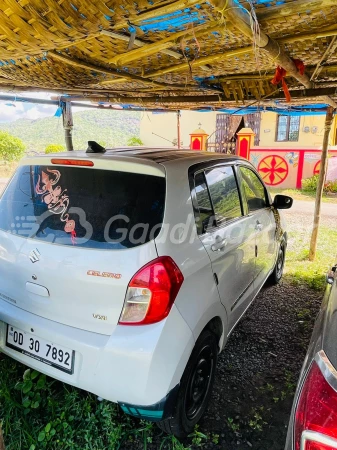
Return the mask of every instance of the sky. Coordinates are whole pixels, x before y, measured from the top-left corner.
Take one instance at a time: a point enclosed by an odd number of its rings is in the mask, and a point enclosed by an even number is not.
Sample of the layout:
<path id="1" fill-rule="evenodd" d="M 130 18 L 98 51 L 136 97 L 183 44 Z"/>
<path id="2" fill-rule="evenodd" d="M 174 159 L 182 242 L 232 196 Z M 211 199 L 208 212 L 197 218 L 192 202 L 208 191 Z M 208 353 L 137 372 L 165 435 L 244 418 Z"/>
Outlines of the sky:
<path id="1" fill-rule="evenodd" d="M 58 106 L 50 105 L 42 105 L 38 104 L 26 103 L 19 101 L 15 102 L 8 101 L 4 101 L 0 100 L 0 122 L 4 123 L 8 122 L 12 122 L 19 119 L 24 119 L 35 120 L 41 118 L 54 116 Z M 51 99 L 55 94 L 36 92 L 26 92 L 18 94 L 18 96 L 23 97 L 29 97 L 45 99 Z M 9 92 L 1 92 L 0 90 L 0 94 L 9 95 L 16 95 Z M 85 110 L 85 108 L 74 108 L 74 111 Z"/>

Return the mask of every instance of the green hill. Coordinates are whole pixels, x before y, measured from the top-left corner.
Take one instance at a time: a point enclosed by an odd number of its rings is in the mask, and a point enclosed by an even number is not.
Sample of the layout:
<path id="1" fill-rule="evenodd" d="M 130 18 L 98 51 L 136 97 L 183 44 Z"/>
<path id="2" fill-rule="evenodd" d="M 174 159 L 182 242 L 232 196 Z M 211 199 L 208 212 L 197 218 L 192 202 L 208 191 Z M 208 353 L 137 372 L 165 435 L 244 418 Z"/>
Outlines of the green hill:
<path id="1" fill-rule="evenodd" d="M 75 112 L 73 115 L 74 122 L 73 135 L 74 149 L 87 149 L 87 140 L 93 140 L 98 142 L 109 148 L 116 146 L 126 145 L 129 138 L 133 136 L 139 137 L 140 116 L 140 112 L 90 110 Z M 51 117 L 34 120 L 20 119 L 10 123 L 0 123 L 0 129 L 4 130 L 21 139 L 25 144 L 27 150 L 43 151 L 48 144 L 60 144 L 65 145 L 62 118 Z"/>

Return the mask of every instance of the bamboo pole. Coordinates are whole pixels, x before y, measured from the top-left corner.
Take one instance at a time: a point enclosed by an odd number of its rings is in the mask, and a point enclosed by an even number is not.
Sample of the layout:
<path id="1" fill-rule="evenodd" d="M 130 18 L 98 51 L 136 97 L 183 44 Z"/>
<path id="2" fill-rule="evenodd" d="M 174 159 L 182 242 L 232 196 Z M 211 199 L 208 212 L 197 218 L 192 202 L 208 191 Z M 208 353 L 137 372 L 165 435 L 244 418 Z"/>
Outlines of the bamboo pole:
<path id="1" fill-rule="evenodd" d="M 91 95 L 93 96 L 80 96 L 80 94 L 66 98 L 72 101 L 88 101 L 101 102 L 124 103 L 145 106 L 148 104 L 156 104 L 161 105 L 165 104 L 190 103 L 198 104 L 199 103 L 213 103 L 217 104 L 228 103 L 235 103 L 235 98 L 233 94 L 229 99 L 225 94 L 195 95 L 174 95 L 164 96 L 160 95 L 154 96 L 124 96 L 115 91 L 105 95 L 98 92 Z M 336 88 L 334 87 L 326 87 L 328 88 L 300 90 L 290 90 L 289 92 L 294 99 L 300 99 L 305 100 L 311 97 L 322 97 L 324 95 L 328 95 L 335 94 Z M 285 99 L 285 96 L 283 92 L 276 92 L 276 93 L 268 95 L 268 99 Z M 251 100 L 252 96 L 247 96 L 242 100 Z"/>
<path id="2" fill-rule="evenodd" d="M 254 41 L 256 46 L 264 50 L 274 62 L 283 68 L 292 76 L 308 89 L 314 88 L 314 84 L 305 73 L 302 75 L 297 68 L 294 62 L 285 51 L 281 48 L 279 43 L 266 34 L 261 30 L 258 32 L 254 33 L 251 24 L 251 18 L 247 10 L 239 5 L 233 0 L 211 0 L 211 4 L 222 14 L 239 30 L 247 37 Z M 324 96 L 321 100 L 337 109 L 337 103 L 332 99 L 326 96 Z M 321 4 L 325 3 L 328 0 L 316 0 Z M 295 11 L 296 7 L 291 5 L 292 10 Z"/>
<path id="3" fill-rule="evenodd" d="M 120 21 L 113 29 L 121 29 L 125 27 L 128 27 L 131 22 L 135 26 L 143 21 L 164 15 L 172 13 L 178 10 L 182 10 L 186 8 L 192 7 L 200 2 L 200 0 L 178 0 L 174 2 L 170 2 L 163 6 L 156 6 L 152 8 L 147 11 L 140 13 L 136 15 L 131 15 L 128 19 L 128 21 Z"/>
<path id="4" fill-rule="evenodd" d="M 313 228 L 311 238 L 309 253 L 309 260 L 313 262 L 316 256 L 318 234 L 320 219 L 322 197 L 325 179 L 326 177 L 328 158 L 328 150 L 329 136 L 333 119 L 334 108 L 328 107 L 326 115 L 324 136 L 323 143 L 320 171 L 318 184 L 317 188 L 315 206 Z"/>
<path id="5" fill-rule="evenodd" d="M 197 59 L 191 64 L 187 63 L 183 63 L 164 68 L 150 73 L 145 76 L 145 78 L 152 78 L 161 76 L 166 74 L 184 70 L 189 70 L 190 66 L 194 67 L 213 63 L 219 60 L 224 60 L 231 57 L 249 53 L 253 51 L 252 47 L 243 47 L 245 48 L 240 48 L 213 55 L 208 56 Z"/>
<path id="6" fill-rule="evenodd" d="M 113 32 L 112 31 L 102 30 L 101 35 L 110 37 L 114 39 L 120 40 L 125 42 L 129 42 L 130 40 L 130 36 Z M 171 56 L 176 59 L 181 59 L 182 57 L 183 56 L 179 53 L 168 49 L 164 49 L 160 52 Z M 134 40 L 134 44 L 138 47 L 143 47 L 149 44 L 147 41 L 143 41 L 137 38 Z"/>
<path id="7" fill-rule="evenodd" d="M 66 146 L 67 151 L 74 151 L 72 138 L 73 122 L 73 118 L 72 114 L 71 101 L 67 101 L 62 103 L 62 108 L 63 124 L 65 136 L 65 140 Z"/>
<path id="8" fill-rule="evenodd" d="M 313 11 L 321 10 L 324 8 L 332 7 L 336 6 L 336 0 L 296 0 L 296 1 L 268 7 L 265 12 L 258 14 L 259 20 L 263 21 L 267 21 L 271 19 L 276 19 L 281 17 L 285 17 L 290 15 L 301 14 L 305 14 L 308 10 Z"/>
<path id="9" fill-rule="evenodd" d="M 135 60 L 143 58 L 162 51 L 174 45 L 177 39 L 190 35 L 194 37 L 198 38 L 208 33 L 212 33 L 213 31 L 217 31 L 219 27 L 216 22 L 212 22 L 206 26 L 204 24 L 194 28 L 195 29 L 188 29 L 175 33 L 171 35 L 167 38 L 161 40 L 141 47 L 122 54 L 118 54 L 108 61 L 109 63 L 117 65 L 124 65 L 129 63 Z"/>
<path id="10" fill-rule="evenodd" d="M 181 114 L 180 110 L 178 111 L 177 112 L 177 141 L 178 139 L 177 144 L 178 149 L 182 148 L 181 147 L 181 125 L 180 120 Z"/>
<path id="11" fill-rule="evenodd" d="M 70 65 L 87 70 L 92 70 L 97 72 L 115 76 L 126 78 L 131 81 L 136 81 L 146 83 L 151 83 L 157 86 L 161 86 L 172 87 L 172 85 L 168 85 L 164 83 L 159 83 L 155 81 L 151 81 L 139 76 L 124 72 L 122 73 L 115 70 L 110 69 L 106 69 L 102 67 L 73 58 L 66 56 L 53 52 L 49 52 L 48 55 L 55 59 L 58 59 L 66 64 Z"/>
<path id="12" fill-rule="evenodd" d="M 334 36 L 331 41 L 328 47 L 322 56 L 317 64 L 315 69 L 312 74 L 310 79 L 314 81 L 316 77 L 317 78 L 320 71 L 323 67 L 323 64 L 328 61 L 329 57 L 334 53 L 337 47 L 337 41 L 336 43 L 337 36 Z"/>
<path id="13" fill-rule="evenodd" d="M 299 33 L 294 35 L 290 35 L 283 37 L 277 39 L 278 43 L 292 43 L 297 41 L 312 40 L 327 37 L 333 36 L 337 35 L 337 32 L 336 25 L 334 25 L 323 29 L 317 30 L 317 28 L 315 32 L 305 33 Z"/>
<path id="14" fill-rule="evenodd" d="M 260 48 L 265 50 L 273 60 L 287 71 L 291 75 L 304 85 L 305 87 L 310 88 L 314 86 L 307 75 L 301 75 L 291 58 L 281 49 L 279 44 L 262 31 L 254 34 L 251 25 L 250 20 L 251 20 L 247 10 L 241 7 L 232 0 L 211 0 L 211 2 L 219 12 L 223 13 L 226 18 L 239 30 L 247 37 L 255 41 L 256 45 Z"/>

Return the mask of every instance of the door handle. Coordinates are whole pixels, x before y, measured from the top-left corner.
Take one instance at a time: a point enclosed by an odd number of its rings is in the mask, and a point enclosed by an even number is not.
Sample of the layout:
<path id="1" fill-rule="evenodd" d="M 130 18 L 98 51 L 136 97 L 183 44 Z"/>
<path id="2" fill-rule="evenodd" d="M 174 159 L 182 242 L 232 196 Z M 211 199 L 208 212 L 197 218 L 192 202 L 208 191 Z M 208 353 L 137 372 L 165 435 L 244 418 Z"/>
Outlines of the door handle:
<path id="1" fill-rule="evenodd" d="M 258 220 L 256 223 L 255 230 L 260 231 L 262 231 L 263 227 L 262 222 L 261 224 Z"/>
<path id="2" fill-rule="evenodd" d="M 211 250 L 215 252 L 216 251 L 223 251 L 227 244 L 227 240 L 226 238 L 222 239 L 220 236 L 216 236 L 215 241 L 215 243 L 211 246 Z"/>

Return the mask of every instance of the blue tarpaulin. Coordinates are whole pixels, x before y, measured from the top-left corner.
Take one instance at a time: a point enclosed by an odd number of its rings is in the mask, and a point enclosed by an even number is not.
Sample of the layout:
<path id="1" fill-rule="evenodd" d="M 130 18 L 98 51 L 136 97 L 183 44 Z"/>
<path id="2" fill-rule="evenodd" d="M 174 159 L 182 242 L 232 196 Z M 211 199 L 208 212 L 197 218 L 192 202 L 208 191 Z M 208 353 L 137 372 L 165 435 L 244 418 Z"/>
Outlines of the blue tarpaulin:
<path id="1" fill-rule="evenodd" d="M 260 112 L 273 112 L 280 115 L 293 116 L 308 116 L 325 115 L 326 113 L 327 105 L 323 104 L 319 104 L 315 105 L 314 104 L 308 105 L 286 107 L 277 106 L 273 107 L 267 107 L 249 106 L 242 108 L 228 108 L 216 109 L 217 112 L 222 113 L 233 115 L 243 115 L 255 113 Z M 198 110 L 198 112 L 208 112 L 214 110 L 214 108 L 210 107 Z"/>

